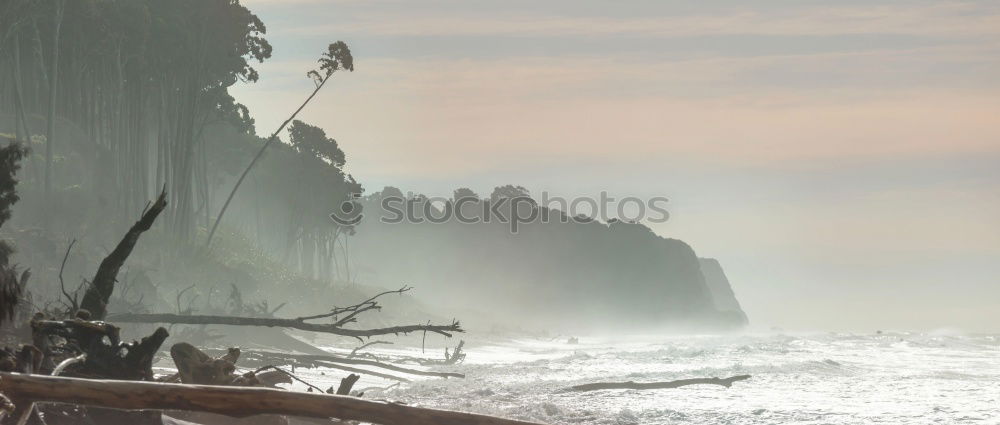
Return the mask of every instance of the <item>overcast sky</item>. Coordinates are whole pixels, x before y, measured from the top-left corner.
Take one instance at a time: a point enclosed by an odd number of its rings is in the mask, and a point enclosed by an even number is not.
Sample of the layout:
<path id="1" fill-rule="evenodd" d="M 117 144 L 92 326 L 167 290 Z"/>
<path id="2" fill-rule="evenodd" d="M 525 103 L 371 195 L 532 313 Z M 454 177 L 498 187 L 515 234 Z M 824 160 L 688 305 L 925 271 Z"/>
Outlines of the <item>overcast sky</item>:
<path id="1" fill-rule="evenodd" d="M 687 240 L 700 255 L 720 259 L 754 325 L 765 328 L 851 330 L 890 329 L 1000 331 L 1000 2 L 890 1 L 630 1 L 279 1 L 255 0 L 243 2 L 264 20 L 274 51 L 257 84 L 233 89 L 237 99 L 252 108 L 260 133 L 270 133 L 313 87 L 305 75 L 328 42 L 344 40 L 354 53 L 356 72 L 337 76 L 299 117 L 326 130 L 347 151 L 349 171 L 372 192 L 387 184 L 430 195 L 447 195 L 462 185 L 487 194 L 494 185 L 515 184 L 563 195 L 667 196 L 672 220 L 652 227 L 661 235 Z"/>

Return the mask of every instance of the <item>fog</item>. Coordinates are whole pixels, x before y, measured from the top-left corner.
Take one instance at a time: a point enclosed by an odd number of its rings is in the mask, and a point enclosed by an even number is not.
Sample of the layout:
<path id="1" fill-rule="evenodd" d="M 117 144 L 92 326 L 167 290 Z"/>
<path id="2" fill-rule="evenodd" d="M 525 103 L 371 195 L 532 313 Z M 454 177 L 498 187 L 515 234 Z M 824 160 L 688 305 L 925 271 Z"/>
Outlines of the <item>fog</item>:
<path id="1" fill-rule="evenodd" d="M 998 297 L 1000 269 L 1000 131 L 993 118 L 1000 107 L 997 82 L 991 75 L 998 65 L 996 9 L 986 1 L 943 5 L 925 2 L 840 3 L 831 6 L 777 2 L 700 5 L 639 3 L 618 7 L 586 2 L 517 5 L 444 3 L 426 7 L 396 4 L 302 2 L 293 7 L 265 1 L 256 4 L 261 16 L 273 19 L 275 59 L 263 65 L 259 84 L 233 89 L 263 123 L 277 123 L 296 98 L 287 89 L 301 86 L 297 71 L 309 55 L 300 47 L 328 33 L 342 34 L 359 49 L 359 71 L 336 83 L 337 95 L 321 99 L 304 116 L 333 130 L 351 157 L 347 168 L 372 191 L 389 185 L 424 195 L 448 197 L 456 187 L 469 187 L 482 194 L 506 183 L 570 197 L 594 197 L 603 190 L 619 196 L 669 197 L 670 221 L 650 226 L 659 235 L 687 241 L 699 255 L 720 259 L 753 326 L 829 330 L 889 329 L 995 331 L 998 315 L 990 300 Z"/>

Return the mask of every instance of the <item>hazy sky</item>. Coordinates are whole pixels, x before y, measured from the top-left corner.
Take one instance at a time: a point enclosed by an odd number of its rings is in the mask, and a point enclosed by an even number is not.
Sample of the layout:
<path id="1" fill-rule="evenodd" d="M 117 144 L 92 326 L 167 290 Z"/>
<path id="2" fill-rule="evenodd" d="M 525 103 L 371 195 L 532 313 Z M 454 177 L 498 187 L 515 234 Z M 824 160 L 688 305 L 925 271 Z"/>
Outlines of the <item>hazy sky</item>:
<path id="1" fill-rule="evenodd" d="M 347 152 L 350 171 L 372 192 L 387 184 L 431 195 L 447 195 L 461 185 L 487 194 L 493 186 L 511 183 L 564 195 L 668 196 L 671 200 L 672 221 L 653 227 L 659 234 L 688 241 L 700 255 L 720 259 L 754 325 L 802 329 L 955 329 L 1000 331 L 1000 2 L 890 1 L 631 1 L 276 1 L 245 1 L 266 23 L 275 56 L 261 67 L 261 82 L 233 91 L 256 115 L 259 133 L 270 133 L 313 87 L 305 75 L 327 43 L 343 39 L 353 50 L 356 72 L 337 76 L 299 118 L 325 128 Z"/>

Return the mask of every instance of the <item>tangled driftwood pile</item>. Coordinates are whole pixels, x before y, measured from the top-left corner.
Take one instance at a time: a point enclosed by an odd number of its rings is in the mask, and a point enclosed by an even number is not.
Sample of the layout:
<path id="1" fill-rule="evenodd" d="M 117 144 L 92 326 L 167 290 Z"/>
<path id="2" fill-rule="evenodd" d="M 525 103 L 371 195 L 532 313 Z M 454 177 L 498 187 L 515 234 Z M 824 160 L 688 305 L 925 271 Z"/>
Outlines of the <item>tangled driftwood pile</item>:
<path id="1" fill-rule="evenodd" d="M 305 357 L 288 354 L 257 352 L 246 354 L 233 347 L 215 358 L 187 342 L 175 343 L 169 351 L 178 373 L 156 377 L 151 367 L 169 333 L 163 326 L 138 341 L 122 342 L 120 328 L 106 320 L 108 303 L 114 293 L 118 273 L 143 233 L 149 229 L 167 204 L 165 190 L 150 204 L 110 254 L 101 263 L 93 279 L 87 283 L 81 303 L 63 287 L 69 319 L 36 313 L 28 325 L 32 342 L 17 349 L 0 349 L 0 399 L 0 421 L 5 424 L 161 424 L 163 410 L 205 412 L 238 417 L 270 414 L 265 423 L 287 423 L 286 415 L 322 418 L 329 424 L 332 418 L 391 424 L 520 424 L 527 423 L 479 415 L 410 407 L 396 404 L 363 400 L 352 388 L 361 373 L 402 381 L 406 378 L 345 365 L 358 365 L 383 369 L 395 373 L 460 379 L 461 374 L 415 370 L 356 355 L 360 347 L 346 357 L 328 356 Z M 428 332 L 449 336 L 463 331 L 457 320 L 445 325 L 423 324 L 366 329 L 346 328 L 364 313 L 381 309 L 378 298 L 411 290 L 405 287 L 384 292 L 351 306 L 332 308 L 329 312 L 296 318 L 205 316 L 162 314 L 122 314 L 111 318 L 115 322 L 175 323 L 283 327 L 354 337 L 362 341 L 373 336 Z M 304 362 L 353 372 L 342 380 L 339 387 L 323 390 L 276 366 Z M 276 385 L 297 380 L 310 387 L 307 393 L 281 391 Z M 447 353 L 441 364 L 453 364 L 464 359 L 460 343 L 453 353 Z M 239 374 L 236 364 L 241 359 L 259 368 Z"/>
<path id="2" fill-rule="evenodd" d="M 120 342 L 118 327 L 107 322 L 90 320 L 82 309 L 76 318 L 58 321 L 38 316 L 31 323 L 34 345 L 24 345 L 18 352 L 0 349 L 0 391 L 12 398 L 0 400 L 5 411 L 6 423 L 86 423 L 84 419 L 102 424 L 161 424 L 160 410 L 193 410 L 238 417 L 265 414 L 365 420 L 377 423 L 457 423 L 512 424 L 524 422 L 366 401 L 359 398 L 330 400 L 318 394 L 333 394 L 341 398 L 352 395 L 352 387 L 360 377 L 353 373 L 344 378 L 338 388 L 321 389 L 306 382 L 313 394 L 278 391 L 277 384 L 300 379 L 273 364 L 293 364 L 297 361 L 313 361 L 312 365 L 344 368 L 340 364 L 364 365 L 406 374 L 461 378 L 461 374 L 410 369 L 374 360 L 332 356 L 304 356 L 252 353 L 246 356 L 251 364 L 272 363 L 244 373 L 238 373 L 236 365 L 245 354 L 233 347 L 215 358 L 188 343 L 175 343 L 169 350 L 178 372 L 172 375 L 155 377 L 152 370 L 152 360 L 169 333 L 162 327 L 143 339 L 129 343 Z M 403 381 L 407 379 L 362 369 L 351 369 L 358 372 Z M 285 424 L 286 419 L 274 415 L 266 423 Z M 140 412 L 123 412 L 106 408 L 136 410 Z M 243 391 L 268 387 L 269 391 Z M 428 418 L 423 422 L 415 420 L 420 417 Z"/>

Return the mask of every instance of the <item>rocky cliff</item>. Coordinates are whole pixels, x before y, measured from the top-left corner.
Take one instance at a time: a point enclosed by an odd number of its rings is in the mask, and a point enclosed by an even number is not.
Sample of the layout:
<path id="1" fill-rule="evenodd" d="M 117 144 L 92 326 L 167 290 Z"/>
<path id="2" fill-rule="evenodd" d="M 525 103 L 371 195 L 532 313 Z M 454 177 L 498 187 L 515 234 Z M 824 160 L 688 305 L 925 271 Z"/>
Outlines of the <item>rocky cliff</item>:
<path id="1" fill-rule="evenodd" d="M 715 259 L 711 258 L 699 258 L 699 262 L 702 274 L 713 299 L 713 304 L 718 311 L 731 315 L 744 325 L 748 323 L 748 319 L 736 297 L 729 281 L 719 262 Z"/>
<path id="2" fill-rule="evenodd" d="M 350 245 L 350 263 L 357 281 L 389 287 L 405 283 L 417 287 L 414 295 L 464 318 L 473 314 L 491 315 L 493 320 L 514 326 L 595 327 L 619 327 L 645 328 L 707 325 L 728 328 L 746 323 L 742 312 L 728 303 L 724 312 L 718 308 L 695 251 L 685 242 L 659 236 L 643 225 L 637 223 L 559 220 L 559 211 L 537 206 L 541 215 L 553 215 L 549 221 L 523 224 L 515 233 L 505 223 L 409 222 L 391 224 L 379 221 L 380 200 L 389 190 L 398 197 L 399 191 L 389 188 L 370 196 L 362 206 L 368 215 L 346 242 Z M 471 212 L 477 210 L 475 203 L 466 203 Z"/>

